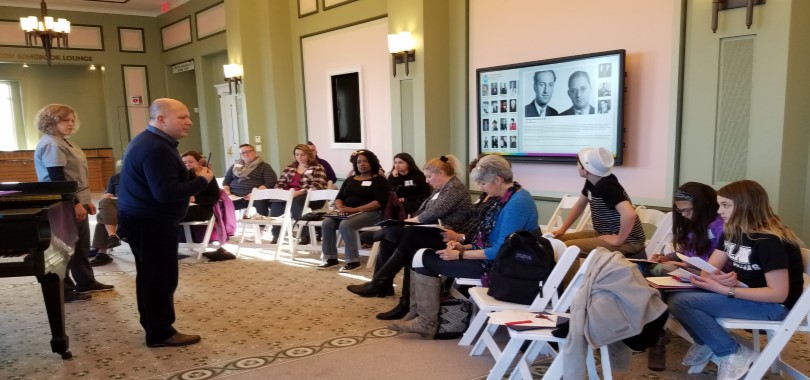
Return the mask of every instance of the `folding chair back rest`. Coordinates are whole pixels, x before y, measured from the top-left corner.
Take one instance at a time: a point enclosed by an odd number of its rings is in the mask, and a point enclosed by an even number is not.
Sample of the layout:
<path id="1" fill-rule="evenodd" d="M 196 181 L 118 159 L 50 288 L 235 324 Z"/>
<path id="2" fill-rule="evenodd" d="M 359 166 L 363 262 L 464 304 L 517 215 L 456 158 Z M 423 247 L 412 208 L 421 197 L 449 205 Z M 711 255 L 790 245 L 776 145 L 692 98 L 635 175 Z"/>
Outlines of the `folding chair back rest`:
<path id="1" fill-rule="evenodd" d="M 656 230 L 646 245 L 645 250 L 647 258 L 649 258 L 655 253 L 665 253 L 665 248 L 667 244 L 671 243 L 673 238 L 672 231 L 672 227 L 673 219 L 672 212 L 664 214 L 663 218 L 659 220 Z"/>
<path id="2" fill-rule="evenodd" d="M 579 199 L 579 195 L 573 196 L 566 194 L 561 198 L 560 202 L 552 215 L 548 223 L 543 230 L 545 232 L 551 232 L 562 226 L 564 219 L 563 213 L 567 210 L 572 209 Z M 582 231 L 590 219 L 590 207 L 588 205 L 573 228 L 574 231 Z"/>
<path id="3" fill-rule="evenodd" d="M 544 236 L 551 244 L 553 248 L 555 261 L 559 262 L 561 257 L 568 247 L 562 241 L 552 237 L 553 236 L 547 236 L 549 237 Z"/>
<path id="4" fill-rule="evenodd" d="M 557 260 L 554 268 L 544 282 L 541 291 L 530 306 L 530 311 L 535 312 L 539 312 L 545 310 L 548 305 L 556 303 L 558 296 L 558 289 L 562 286 L 563 278 L 567 273 L 574 261 L 578 259 L 580 249 L 574 245 L 566 248 Z"/>
<path id="5" fill-rule="evenodd" d="M 285 216 L 289 211 L 291 206 L 293 195 L 294 190 L 274 189 L 262 189 L 254 188 L 251 193 L 251 197 L 247 209 L 249 213 L 252 208 L 254 201 L 259 200 L 274 200 L 287 202 L 285 210 Z"/>
<path id="6" fill-rule="evenodd" d="M 574 296 L 584 282 L 586 272 L 592 260 L 596 255 L 593 253 L 597 250 L 592 250 L 582 263 L 580 267 L 575 274 L 569 285 L 565 289 L 557 304 L 553 307 L 552 311 L 557 312 L 564 312 L 569 309 L 573 300 Z"/>
<path id="7" fill-rule="evenodd" d="M 324 201 L 328 201 L 327 205 L 328 204 L 334 201 L 338 193 L 338 190 L 330 189 L 324 189 L 320 190 L 312 190 L 308 191 L 307 197 L 307 201 L 309 202 Z"/>
<path id="8" fill-rule="evenodd" d="M 635 209 L 641 223 L 653 225 L 658 226 L 660 222 L 664 217 L 665 213 L 659 210 L 645 208 L 647 207 L 643 205 L 638 205 Z"/>

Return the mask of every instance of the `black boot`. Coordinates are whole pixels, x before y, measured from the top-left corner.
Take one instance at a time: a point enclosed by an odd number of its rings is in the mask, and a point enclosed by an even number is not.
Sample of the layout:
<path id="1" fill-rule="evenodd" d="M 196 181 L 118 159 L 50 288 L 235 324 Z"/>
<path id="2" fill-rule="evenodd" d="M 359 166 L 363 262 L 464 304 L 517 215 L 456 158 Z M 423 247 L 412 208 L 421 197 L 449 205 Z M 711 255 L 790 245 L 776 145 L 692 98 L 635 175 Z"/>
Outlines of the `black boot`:
<path id="1" fill-rule="evenodd" d="M 401 319 L 407 315 L 409 311 L 410 305 L 410 301 L 408 296 L 402 295 L 400 299 L 399 303 L 392 309 L 386 312 L 377 314 L 376 317 L 379 320 L 396 320 Z"/>
<path id="2" fill-rule="evenodd" d="M 351 292 L 362 297 L 385 297 L 394 295 L 393 283 L 374 280 L 360 285 L 348 285 L 347 289 Z"/>

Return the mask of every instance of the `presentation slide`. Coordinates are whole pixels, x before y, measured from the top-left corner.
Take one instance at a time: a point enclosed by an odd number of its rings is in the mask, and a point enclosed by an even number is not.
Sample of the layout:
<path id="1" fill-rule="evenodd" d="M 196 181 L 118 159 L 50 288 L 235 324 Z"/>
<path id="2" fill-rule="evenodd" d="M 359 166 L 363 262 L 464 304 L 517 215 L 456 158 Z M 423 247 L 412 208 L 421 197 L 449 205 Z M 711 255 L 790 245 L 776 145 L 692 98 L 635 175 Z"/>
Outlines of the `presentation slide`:
<path id="1" fill-rule="evenodd" d="M 622 153 L 624 66 L 625 50 L 612 51 L 488 68 L 477 69 L 479 153 L 498 153 L 513 161 L 546 162 L 575 162 L 577 152 L 584 147 L 602 146 L 614 153 L 616 164 L 621 164 Z"/>

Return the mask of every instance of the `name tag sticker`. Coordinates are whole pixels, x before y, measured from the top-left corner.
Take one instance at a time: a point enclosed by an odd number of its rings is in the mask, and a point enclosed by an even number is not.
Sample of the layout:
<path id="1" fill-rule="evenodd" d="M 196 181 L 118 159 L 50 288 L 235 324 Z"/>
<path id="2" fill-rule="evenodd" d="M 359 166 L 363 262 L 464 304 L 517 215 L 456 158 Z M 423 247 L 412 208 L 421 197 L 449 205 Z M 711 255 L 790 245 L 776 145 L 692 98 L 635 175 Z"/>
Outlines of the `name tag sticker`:
<path id="1" fill-rule="evenodd" d="M 437 200 L 439 196 L 439 193 L 436 193 L 432 198 L 432 200 Z"/>
<path id="2" fill-rule="evenodd" d="M 241 164 L 234 164 L 234 167 L 239 168 L 243 167 L 243 165 Z"/>
<path id="3" fill-rule="evenodd" d="M 307 170 L 303 173 L 306 174 L 312 174 L 312 170 L 310 169 L 311 170 Z"/>
<path id="4" fill-rule="evenodd" d="M 368 187 L 366 186 L 371 186 L 372 184 L 372 182 L 370 181 L 362 181 L 361 186 Z"/>
<path id="5" fill-rule="evenodd" d="M 410 187 L 414 186 L 413 180 L 409 180 L 405 181 L 405 187 Z"/>

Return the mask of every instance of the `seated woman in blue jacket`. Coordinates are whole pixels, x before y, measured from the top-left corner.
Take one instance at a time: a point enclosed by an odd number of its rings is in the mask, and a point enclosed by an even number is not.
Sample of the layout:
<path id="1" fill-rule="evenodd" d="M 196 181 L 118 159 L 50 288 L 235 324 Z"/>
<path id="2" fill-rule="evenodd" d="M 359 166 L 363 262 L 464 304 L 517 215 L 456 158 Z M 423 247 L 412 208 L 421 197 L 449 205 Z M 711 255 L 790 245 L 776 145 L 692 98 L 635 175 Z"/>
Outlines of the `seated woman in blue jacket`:
<path id="1" fill-rule="evenodd" d="M 400 331 L 420 334 L 424 339 L 432 339 L 437 333 L 441 282 L 439 275 L 457 278 L 481 278 L 485 286 L 489 274 L 484 270 L 494 258 L 508 235 L 519 230 L 532 230 L 537 228 L 538 218 L 537 210 L 530 193 L 514 180 L 510 164 L 500 155 L 489 155 L 481 158 L 471 175 L 471 180 L 479 184 L 482 190 L 492 196 L 500 197 L 498 206 L 491 208 L 480 228 L 472 240 L 472 245 L 453 241 L 449 242 L 446 249 L 438 251 L 434 254 L 424 254 L 423 259 L 423 267 L 414 269 L 411 279 L 411 286 L 414 296 L 410 301 L 410 312 L 402 320 L 396 321 L 389 328 Z"/>

